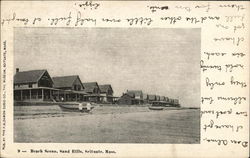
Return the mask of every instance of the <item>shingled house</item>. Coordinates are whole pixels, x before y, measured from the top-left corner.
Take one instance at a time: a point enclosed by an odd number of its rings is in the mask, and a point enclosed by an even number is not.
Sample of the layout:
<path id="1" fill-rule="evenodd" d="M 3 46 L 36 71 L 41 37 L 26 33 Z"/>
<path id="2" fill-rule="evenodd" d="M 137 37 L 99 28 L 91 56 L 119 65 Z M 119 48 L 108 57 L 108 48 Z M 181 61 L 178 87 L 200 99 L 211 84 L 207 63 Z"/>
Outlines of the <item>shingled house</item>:
<path id="1" fill-rule="evenodd" d="M 148 102 L 150 103 L 156 101 L 156 95 L 148 95 Z"/>
<path id="2" fill-rule="evenodd" d="M 156 95 L 156 101 L 160 101 L 160 96 L 158 95 Z"/>
<path id="3" fill-rule="evenodd" d="M 165 106 L 167 105 L 166 98 L 165 96 L 160 96 L 159 100 L 160 99 L 161 100 L 157 101 L 158 105 Z"/>
<path id="4" fill-rule="evenodd" d="M 160 101 L 166 101 L 165 98 L 165 96 L 160 96 Z"/>
<path id="5" fill-rule="evenodd" d="M 120 104 L 126 104 L 130 105 L 137 104 L 143 104 L 143 94 L 141 90 L 127 90 L 127 92 L 126 93 L 122 93 L 124 94 L 119 98 L 117 103 Z"/>
<path id="6" fill-rule="evenodd" d="M 56 100 L 65 101 L 83 101 L 84 99 L 84 95 L 88 94 L 84 92 L 84 88 L 80 79 L 78 75 L 73 75 L 71 76 L 65 76 L 53 77 L 52 79 L 54 82 L 54 88 L 62 90 L 63 91 L 58 91 L 54 93 L 54 96 Z"/>
<path id="7" fill-rule="evenodd" d="M 134 96 L 134 104 L 143 104 L 143 92 L 140 90 L 127 90 L 127 92 L 125 92 L 131 96 Z"/>
<path id="8" fill-rule="evenodd" d="M 103 85 L 99 85 L 100 93 L 102 102 L 105 103 L 113 103 L 113 97 L 114 99 L 113 94 L 113 90 L 111 85 L 110 84 L 107 84 Z"/>
<path id="9" fill-rule="evenodd" d="M 143 102 L 144 104 L 148 103 L 148 94 L 144 94 L 143 92 Z"/>
<path id="10" fill-rule="evenodd" d="M 165 100 L 168 105 L 169 102 L 169 98 L 165 96 Z"/>
<path id="11" fill-rule="evenodd" d="M 181 106 L 180 105 L 179 100 L 177 99 L 173 99 L 173 105 L 177 107 Z"/>
<path id="12" fill-rule="evenodd" d="M 87 83 L 82 83 L 84 88 L 84 92 L 88 93 L 89 94 L 85 95 L 86 101 L 94 102 L 96 103 L 100 102 L 100 98 L 101 98 L 100 94 L 100 90 L 99 86 L 97 82 L 85 82 Z"/>
<path id="13" fill-rule="evenodd" d="M 135 100 L 135 95 L 131 93 L 130 94 L 128 93 L 123 93 L 123 95 L 118 99 L 117 103 L 120 105 L 132 105 L 136 103 Z"/>
<path id="14" fill-rule="evenodd" d="M 58 90 L 53 88 L 53 81 L 49 74 L 47 70 L 40 70 L 22 71 L 21 73 L 17 67 L 16 72 L 16 73 L 14 77 L 14 100 L 19 101 L 52 101 L 53 97 L 52 95 L 55 91 L 59 91 Z"/>

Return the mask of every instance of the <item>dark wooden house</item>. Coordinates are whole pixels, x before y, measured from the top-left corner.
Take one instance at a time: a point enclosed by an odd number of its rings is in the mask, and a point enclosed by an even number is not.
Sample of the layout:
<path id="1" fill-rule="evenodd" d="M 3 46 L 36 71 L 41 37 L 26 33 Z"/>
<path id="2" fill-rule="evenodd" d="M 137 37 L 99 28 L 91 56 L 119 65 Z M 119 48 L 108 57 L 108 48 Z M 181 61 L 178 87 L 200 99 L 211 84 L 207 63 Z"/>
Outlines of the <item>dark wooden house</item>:
<path id="1" fill-rule="evenodd" d="M 169 98 L 168 105 L 173 106 L 175 106 L 175 99 L 171 98 Z"/>
<path id="2" fill-rule="evenodd" d="M 53 97 L 53 93 L 58 90 L 53 88 L 53 81 L 49 74 L 47 70 L 38 70 L 22 71 L 21 73 L 17 67 L 16 72 L 16 73 L 14 77 L 14 100 L 19 101 L 52 101 Z"/>
<path id="3" fill-rule="evenodd" d="M 106 84 L 104 85 L 99 85 L 100 90 L 101 100 L 103 103 L 111 103 L 115 102 L 113 100 L 114 97 L 113 96 L 113 90 L 111 85 L 110 84 Z"/>
<path id="4" fill-rule="evenodd" d="M 117 103 L 120 105 L 131 105 L 135 104 L 135 98 L 134 94 L 123 93 L 123 95 L 118 99 Z"/>
<path id="5" fill-rule="evenodd" d="M 97 82 L 85 82 L 87 83 L 82 83 L 84 88 L 84 92 L 85 92 L 89 94 L 85 95 L 86 99 L 86 101 L 94 102 L 96 103 L 100 102 L 101 95 L 99 94 L 101 93 L 100 90 L 99 86 Z"/>
<path id="6" fill-rule="evenodd" d="M 165 96 L 160 96 L 160 101 L 166 101 L 166 100 Z"/>
<path id="7" fill-rule="evenodd" d="M 156 95 L 156 101 L 160 101 L 160 96 L 158 95 Z"/>
<path id="8" fill-rule="evenodd" d="M 165 96 L 160 96 L 159 100 L 160 99 L 161 100 L 157 101 L 158 105 L 162 106 L 166 106 L 167 105 L 166 98 Z"/>
<path id="9" fill-rule="evenodd" d="M 177 107 L 181 106 L 180 105 L 179 100 L 177 99 L 173 99 L 173 105 Z"/>
<path id="10" fill-rule="evenodd" d="M 169 102 L 169 98 L 165 96 L 165 100 L 168 104 Z"/>
<path id="11" fill-rule="evenodd" d="M 156 95 L 148 95 L 148 102 L 150 103 L 156 101 Z"/>
<path id="12" fill-rule="evenodd" d="M 144 104 L 148 103 L 148 94 L 144 94 L 143 92 L 143 102 Z"/>
<path id="13" fill-rule="evenodd" d="M 131 95 L 129 96 L 134 96 L 134 104 L 143 104 L 143 92 L 140 90 L 127 90 L 127 94 Z"/>
<path id="14" fill-rule="evenodd" d="M 54 96 L 56 100 L 65 101 L 84 101 L 84 95 L 88 94 L 87 93 L 83 92 L 84 88 L 80 79 L 78 75 L 74 75 L 70 76 L 65 76 L 53 77 L 52 79 L 54 82 L 54 88 L 62 90 L 63 91 L 58 91 L 58 93 L 54 93 Z"/>

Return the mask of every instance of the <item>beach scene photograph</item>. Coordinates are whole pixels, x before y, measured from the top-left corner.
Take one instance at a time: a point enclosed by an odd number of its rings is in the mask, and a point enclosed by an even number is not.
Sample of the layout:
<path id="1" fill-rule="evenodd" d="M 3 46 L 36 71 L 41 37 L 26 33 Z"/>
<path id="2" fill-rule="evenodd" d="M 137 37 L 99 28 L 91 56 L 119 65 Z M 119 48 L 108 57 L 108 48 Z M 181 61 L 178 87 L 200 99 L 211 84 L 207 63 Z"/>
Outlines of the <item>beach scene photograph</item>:
<path id="1" fill-rule="evenodd" d="M 14 31 L 13 97 L 14 115 L 14 143 L 130 143 L 153 144 L 200 144 L 200 66 L 201 28 L 88 28 L 62 28 L 50 27 L 46 28 L 16 27 Z"/>

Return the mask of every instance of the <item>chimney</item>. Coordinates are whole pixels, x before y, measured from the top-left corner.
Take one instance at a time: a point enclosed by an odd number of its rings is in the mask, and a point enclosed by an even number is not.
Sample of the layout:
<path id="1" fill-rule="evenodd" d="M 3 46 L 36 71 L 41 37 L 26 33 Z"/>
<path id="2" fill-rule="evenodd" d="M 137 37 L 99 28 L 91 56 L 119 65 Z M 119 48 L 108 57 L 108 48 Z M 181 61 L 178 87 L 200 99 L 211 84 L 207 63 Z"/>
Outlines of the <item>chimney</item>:
<path id="1" fill-rule="evenodd" d="M 19 71 L 19 68 L 16 68 L 16 73 L 20 72 Z"/>

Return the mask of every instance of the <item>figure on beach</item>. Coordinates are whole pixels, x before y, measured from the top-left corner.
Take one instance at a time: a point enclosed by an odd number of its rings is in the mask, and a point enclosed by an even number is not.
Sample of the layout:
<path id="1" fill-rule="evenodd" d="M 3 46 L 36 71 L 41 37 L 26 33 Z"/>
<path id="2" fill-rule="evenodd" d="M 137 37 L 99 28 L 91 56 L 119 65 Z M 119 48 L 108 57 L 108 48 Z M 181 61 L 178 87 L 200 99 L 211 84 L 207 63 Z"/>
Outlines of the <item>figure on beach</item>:
<path id="1" fill-rule="evenodd" d="M 87 103 L 87 110 L 90 111 L 91 109 L 91 104 L 89 103 Z"/>
<path id="2" fill-rule="evenodd" d="M 79 103 L 79 110 L 82 111 L 83 109 L 83 105 L 82 104 L 84 103 Z"/>

